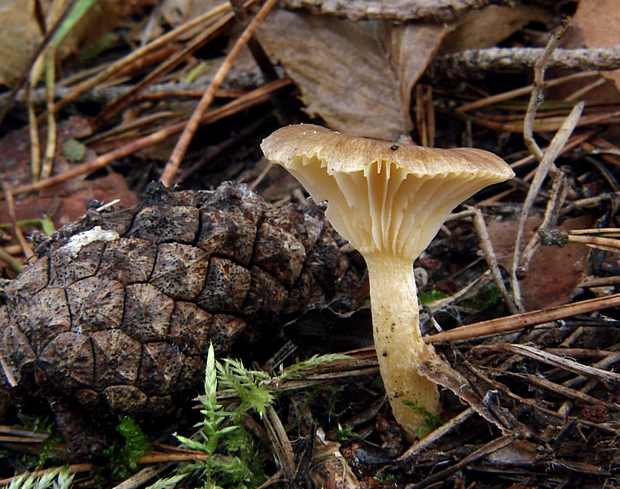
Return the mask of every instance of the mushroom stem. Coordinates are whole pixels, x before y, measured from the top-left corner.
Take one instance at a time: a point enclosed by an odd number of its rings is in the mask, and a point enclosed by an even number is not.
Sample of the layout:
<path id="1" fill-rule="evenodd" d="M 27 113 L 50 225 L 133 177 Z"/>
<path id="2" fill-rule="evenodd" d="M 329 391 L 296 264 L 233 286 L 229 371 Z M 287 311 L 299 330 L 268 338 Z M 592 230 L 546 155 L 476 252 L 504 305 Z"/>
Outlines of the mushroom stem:
<path id="1" fill-rule="evenodd" d="M 369 273 L 370 293 L 374 338 L 381 374 L 395 418 L 412 438 L 418 437 L 424 418 L 419 412 L 403 402 L 407 400 L 434 414 L 440 412 L 439 394 L 436 384 L 419 374 L 416 367 L 435 353 L 433 347 L 423 342 L 419 328 L 419 315 L 416 284 L 414 279 L 413 264 L 410 260 L 396 257 L 383 253 L 368 253 L 364 255 Z"/>

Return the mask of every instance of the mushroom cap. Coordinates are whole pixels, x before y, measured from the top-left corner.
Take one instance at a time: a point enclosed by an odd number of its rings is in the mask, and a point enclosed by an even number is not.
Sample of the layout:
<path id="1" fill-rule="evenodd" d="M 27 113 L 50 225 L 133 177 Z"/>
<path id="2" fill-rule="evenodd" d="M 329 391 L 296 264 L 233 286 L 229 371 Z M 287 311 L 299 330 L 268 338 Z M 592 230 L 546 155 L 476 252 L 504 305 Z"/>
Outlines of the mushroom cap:
<path id="1" fill-rule="evenodd" d="M 362 253 L 391 253 L 413 260 L 425 249 L 437 232 L 452 209 L 483 188 L 513 178 L 514 172 L 502 159 L 487 151 L 469 148 L 443 149 L 429 148 L 359 137 L 347 136 L 312 124 L 298 124 L 281 128 L 265 139 L 260 146 L 268 159 L 287 168 L 300 182 L 316 202 L 328 200 L 327 217 L 338 232 Z"/>

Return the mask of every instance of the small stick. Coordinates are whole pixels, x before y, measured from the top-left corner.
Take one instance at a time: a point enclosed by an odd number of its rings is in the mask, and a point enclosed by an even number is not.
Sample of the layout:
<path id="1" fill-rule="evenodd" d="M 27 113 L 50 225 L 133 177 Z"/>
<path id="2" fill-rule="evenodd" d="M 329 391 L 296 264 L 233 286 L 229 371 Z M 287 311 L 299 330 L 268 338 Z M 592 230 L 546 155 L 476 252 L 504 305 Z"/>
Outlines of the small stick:
<path id="1" fill-rule="evenodd" d="M 434 343 L 448 341 L 455 341 L 516 331 L 527 328 L 581 314 L 586 314 L 620 305 L 620 293 L 599 298 L 591 299 L 575 303 L 494 319 L 463 326 L 444 332 L 424 337 L 425 343 Z"/>
<path id="2" fill-rule="evenodd" d="M 10 254 L 4 247 L 0 247 L 0 261 L 4 261 L 14 272 L 18 274 L 22 272 L 24 268 L 21 262 Z M 19 247 L 19 252 L 22 252 L 21 247 Z"/>
<path id="3" fill-rule="evenodd" d="M 558 217 L 569 190 L 567 174 L 560 170 L 556 175 L 552 187 L 551 195 L 548 200 L 543 220 L 538 229 L 543 229 L 555 225 Z M 517 271 L 517 275 L 520 280 L 524 279 L 527 275 L 530 263 L 534 255 L 540 244 L 542 238 L 539 233 L 534 233 L 528 244 L 524 248 L 520 264 Z"/>
<path id="4" fill-rule="evenodd" d="M 29 79 L 33 67 L 41 55 L 47 47 L 53 40 L 56 34 L 61 27 L 68 16 L 71 12 L 77 0 L 72 0 L 66 7 L 60 16 L 56 20 L 54 24 L 45 32 L 44 38 L 31 55 L 26 68 L 11 90 L 6 103 L 2 107 L 0 111 L 0 126 L 13 106 L 14 101 L 17 94 L 24 86 Z"/>
<path id="5" fill-rule="evenodd" d="M 611 381 L 616 383 L 620 382 L 620 374 L 613 372 L 604 370 L 576 362 L 570 359 L 549 353 L 530 346 L 518 344 L 504 343 L 496 343 L 491 345 L 481 345 L 474 348 L 477 351 L 485 350 L 490 351 L 505 351 L 551 365 L 576 374 L 596 379 L 604 383 Z"/>
<path id="6" fill-rule="evenodd" d="M 444 80 L 483 79 L 491 72 L 516 73 L 522 73 L 532 68 L 545 48 L 494 48 L 470 49 L 456 53 L 437 57 L 432 61 L 426 71 L 427 76 L 432 79 L 440 78 Z M 572 49 L 557 49 L 550 58 L 548 67 L 553 69 L 578 72 L 593 71 L 612 71 L 620 68 L 620 45 L 610 48 Z"/>
<path id="7" fill-rule="evenodd" d="M 53 165 L 55 156 L 57 140 L 57 128 L 54 105 L 55 107 L 54 90 L 55 82 L 56 42 L 52 42 L 43 56 L 46 79 L 47 129 L 47 139 L 45 153 L 39 178 L 43 179 L 48 178 L 52 173 Z"/>
<path id="8" fill-rule="evenodd" d="M 567 235 L 568 242 L 579 243 L 583 243 L 589 246 L 601 249 L 611 250 L 617 252 L 620 248 L 620 240 L 618 239 L 601 237 L 593 236 L 576 236 L 570 233 Z"/>
<path id="9" fill-rule="evenodd" d="M 2 187 L 6 197 L 8 211 L 12 224 L 12 228 L 17 238 L 27 260 L 30 260 L 35 256 L 31 246 L 25 238 L 19 225 L 16 218 L 13 194 L 7 182 L 2 182 Z"/>
<path id="10" fill-rule="evenodd" d="M 270 405 L 266 407 L 264 421 L 269 437 L 283 472 L 284 476 L 287 480 L 293 480 L 296 471 L 293 449 L 285 429 L 273 406 Z"/>
<path id="11" fill-rule="evenodd" d="M 91 124 L 94 130 L 101 127 L 108 121 L 133 101 L 137 99 L 144 90 L 156 80 L 168 73 L 177 66 L 192 53 L 196 51 L 212 38 L 222 28 L 233 18 L 233 14 L 229 13 L 223 15 L 219 21 L 210 26 L 192 40 L 179 52 L 170 57 L 154 69 L 149 72 L 144 78 L 127 92 L 111 102 L 92 120 Z"/>
<path id="12" fill-rule="evenodd" d="M 512 297 L 509 293 L 502 278 L 499 266 L 488 231 L 487 227 L 482 214 L 481 210 L 477 208 L 473 208 L 473 223 L 480 240 L 480 244 L 494 281 L 504 300 L 507 307 L 511 314 L 517 314 L 519 311 Z"/>
<path id="13" fill-rule="evenodd" d="M 493 105 L 497 103 L 504 102 L 526 95 L 531 94 L 533 90 L 533 85 L 530 85 L 483 98 L 470 103 L 465 104 L 455 109 L 455 113 L 461 113 Z M 545 84 L 547 88 L 559 85 L 572 80 L 601 75 L 599 71 L 589 71 L 582 73 L 576 73 L 549 81 Z"/>
<path id="14" fill-rule="evenodd" d="M 248 41 L 247 45 L 266 82 L 271 82 L 277 80 L 279 77 L 267 54 L 264 50 L 258 39 L 253 35 Z M 243 4 L 243 0 L 229 0 L 236 17 L 241 23 L 244 28 L 246 26 L 249 18 L 246 10 Z"/>
<path id="15" fill-rule="evenodd" d="M 143 487 L 146 483 L 171 466 L 171 463 L 161 463 L 163 464 L 152 465 L 145 467 L 122 482 L 114 487 L 113 489 L 134 489 L 139 487 Z"/>
<path id="16" fill-rule="evenodd" d="M 427 448 L 471 417 L 476 412 L 470 407 L 469 407 L 446 423 L 442 425 L 438 428 L 413 445 L 399 457 L 394 462 L 401 463 L 406 462 Z"/>
<path id="17" fill-rule="evenodd" d="M 230 10 L 230 4 L 226 2 L 202 15 L 178 27 L 154 40 L 150 43 L 142 47 L 137 49 L 124 58 L 110 65 L 103 71 L 94 77 L 79 84 L 62 100 L 56 103 L 55 110 L 59 111 L 84 93 L 95 87 L 115 74 L 121 69 L 148 53 L 168 45 L 171 41 L 184 33 L 216 16 L 224 13 Z"/>
<path id="18" fill-rule="evenodd" d="M 14 195 L 31 192 L 57 184 L 78 176 L 91 173 L 106 166 L 117 159 L 127 156 L 139 150 L 158 143 L 179 132 L 186 126 L 186 122 L 180 122 L 133 141 L 110 152 L 102 155 L 89 162 L 77 166 L 68 171 L 34 183 L 21 186 L 12 190 Z M 237 99 L 222 107 L 205 114 L 202 122 L 212 122 L 242 107 L 250 107 L 267 101 L 270 93 L 290 84 L 290 79 L 282 79 L 259 88 Z"/>
<path id="19" fill-rule="evenodd" d="M 523 205 L 522 213 L 519 221 L 517 234 L 515 242 L 515 249 L 513 257 L 512 274 L 512 279 L 513 293 L 515 297 L 515 302 L 520 310 L 524 310 L 521 300 L 521 294 L 518 276 L 518 271 L 520 263 L 521 251 L 521 244 L 525 230 L 526 223 L 529 212 L 532 207 L 545 179 L 555 160 L 568 140 L 578 122 L 585 105 L 582 101 L 575 106 L 565 121 L 562 127 L 555 135 L 550 144 L 547 152 L 543 155 Z"/>
<path id="20" fill-rule="evenodd" d="M 545 69 L 551 56 L 568 28 L 566 24 L 557 31 L 553 33 L 542 54 L 535 64 L 534 69 L 534 81 L 532 89 L 530 101 L 526 114 L 524 124 L 524 141 L 527 147 L 537 160 L 541 161 L 543 157 L 543 153 L 533 137 L 533 127 L 537 109 L 542 103 L 544 99 L 543 95 L 545 87 L 545 83 L 544 79 Z"/>
<path id="21" fill-rule="evenodd" d="M 165 167 L 159 181 L 168 187 L 171 186 L 176 175 L 181 162 L 206 110 L 211 104 L 218 89 L 223 82 L 233 63 L 256 30 L 262 21 L 276 4 L 278 0 L 267 0 L 253 19 L 248 25 L 237 40 L 219 69 L 213 79 L 186 125 Z"/>
<path id="22" fill-rule="evenodd" d="M 584 393 L 552 382 L 543 377 L 529 374 L 522 374 L 511 372 L 502 372 L 505 374 L 516 377 L 535 387 L 554 392 L 567 398 L 579 401 L 586 404 L 595 405 L 601 405 L 610 410 L 618 411 L 620 407 L 617 403 L 607 402 Z"/>
<path id="23" fill-rule="evenodd" d="M 516 435 L 504 435 L 486 444 L 482 447 L 465 457 L 455 464 L 428 477 L 418 484 L 412 485 L 407 485 L 404 489 L 422 489 L 442 481 L 446 481 L 449 476 L 473 463 L 482 459 L 495 452 L 512 444 L 517 437 Z"/>
<path id="24" fill-rule="evenodd" d="M 39 131 L 33 97 L 34 88 L 32 83 L 28 83 L 26 88 L 27 92 L 27 109 L 29 124 L 30 150 L 31 156 L 31 172 L 33 181 L 36 181 L 40 179 L 41 167 L 41 151 L 39 137 Z M 14 99 L 9 99 L 9 105 L 12 105 Z"/>

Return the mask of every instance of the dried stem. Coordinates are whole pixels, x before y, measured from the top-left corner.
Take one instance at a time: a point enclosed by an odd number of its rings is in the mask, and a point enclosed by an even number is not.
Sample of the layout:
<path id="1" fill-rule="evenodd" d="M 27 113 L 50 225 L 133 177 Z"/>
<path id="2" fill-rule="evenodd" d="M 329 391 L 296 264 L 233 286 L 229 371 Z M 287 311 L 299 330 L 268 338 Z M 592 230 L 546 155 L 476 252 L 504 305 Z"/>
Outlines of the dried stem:
<path id="1" fill-rule="evenodd" d="M 509 293 L 502 278 L 500 269 L 486 225 L 481 210 L 474 207 L 473 212 L 473 222 L 480 241 L 480 246 L 494 281 L 503 298 L 508 309 L 513 314 L 517 314 L 519 311 L 515 303 L 513 298 Z"/>
<path id="2" fill-rule="evenodd" d="M 15 212 L 15 207 L 13 195 L 14 195 L 7 182 L 2 182 L 2 187 L 6 197 L 7 205 L 10 219 L 11 219 L 13 231 L 22 249 L 23 253 L 28 260 L 34 258 L 34 253 L 29 243 L 25 238 L 18 224 Z"/>
<path id="3" fill-rule="evenodd" d="M 524 308 L 521 301 L 521 295 L 519 281 L 519 269 L 521 254 L 521 245 L 524 235 L 527 218 L 532 207 L 546 177 L 555 160 L 568 140 L 578 122 L 585 105 L 583 102 L 575 106 L 565 121 L 561 129 L 556 134 L 552 140 L 548 150 L 543 156 L 538 167 L 523 205 L 522 213 L 519 221 L 515 243 L 515 249 L 513 258 L 512 275 L 512 287 L 516 305 L 522 312 Z"/>
<path id="4" fill-rule="evenodd" d="M 490 345 L 482 345 L 474 348 L 478 351 L 504 351 L 535 360 L 539 362 L 554 366 L 573 373 L 604 382 L 612 382 L 616 383 L 620 382 L 620 374 L 579 363 L 567 358 L 545 352 L 533 347 L 525 345 L 506 343 L 497 343 Z"/>
<path id="5" fill-rule="evenodd" d="M 159 37 L 148 44 L 131 52 L 128 56 L 110 65 L 103 71 L 92 78 L 81 83 L 74 88 L 70 94 L 56 104 L 56 111 L 60 110 L 75 100 L 84 93 L 95 87 L 115 74 L 120 70 L 149 53 L 166 46 L 173 40 L 190 30 L 206 22 L 216 16 L 226 13 L 231 8 L 229 2 L 224 2 L 219 6 L 200 16 L 174 29 L 166 34 Z"/>
<path id="6" fill-rule="evenodd" d="M 93 130 L 97 129 L 137 98 L 144 90 L 156 80 L 176 67 L 186 58 L 205 44 L 223 27 L 230 22 L 233 17 L 230 13 L 224 15 L 216 22 L 193 39 L 179 52 L 165 60 L 161 65 L 147 74 L 142 80 L 126 93 L 108 104 L 92 121 Z"/>
<path id="7" fill-rule="evenodd" d="M 495 48 L 473 49 L 435 58 L 430 64 L 426 72 L 430 78 L 444 81 L 452 79 L 483 79 L 490 73 L 502 72 L 507 73 L 522 73 L 532 68 L 543 52 L 545 48 Z M 620 45 L 612 48 L 572 49 L 557 49 L 549 59 L 548 69 L 569 70 L 578 72 L 595 71 L 612 71 L 620 68 Z"/>
<path id="8" fill-rule="evenodd" d="M 549 228 L 555 225 L 569 190 L 567 174 L 560 170 L 556 175 L 552 186 L 551 195 L 547 202 L 545 214 L 542 222 L 539 227 L 541 229 Z M 541 234 L 535 233 L 525 247 L 522 254 L 521 262 L 518 268 L 519 278 L 522 279 L 526 277 L 528 272 L 530 262 L 539 246 L 541 241 Z"/>
<path id="9" fill-rule="evenodd" d="M 165 128 L 149 135 L 133 141 L 110 152 L 102 155 L 89 162 L 77 166 L 66 172 L 35 183 L 24 185 L 12 190 L 15 195 L 34 191 L 60 183 L 75 177 L 91 173 L 119 159 L 134 153 L 139 150 L 156 144 L 183 130 L 187 122 L 182 122 Z M 290 84 L 290 80 L 282 79 L 259 88 L 241 97 L 222 107 L 212 111 L 204 115 L 202 122 L 213 122 L 243 108 L 248 108 L 267 101 L 270 93 Z"/>
<path id="10" fill-rule="evenodd" d="M 244 30 L 232 48 L 218 71 L 215 75 L 209 87 L 190 118 L 173 151 L 160 179 L 163 184 L 167 186 L 172 185 L 180 164 L 205 112 L 212 102 L 216 93 L 230 69 L 233 63 L 256 30 L 262 21 L 276 4 L 278 0 L 267 0 L 253 19 Z"/>
<path id="11" fill-rule="evenodd" d="M 490 4 L 503 5 L 512 5 L 512 1 L 506 0 L 427 0 L 423 1 L 409 0 L 391 0 L 387 2 L 381 2 L 365 0 L 282 0 L 282 6 L 286 8 L 304 8 L 316 13 L 346 17 L 355 21 L 362 19 L 376 19 L 402 21 L 422 19 L 427 22 L 441 22 L 452 21 L 469 11 L 485 7 Z"/>
<path id="12" fill-rule="evenodd" d="M 524 124 L 524 141 L 527 147 L 539 162 L 543 159 L 543 154 L 536 142 L 533 135 L 533 127 L 537 109 L 544 100 L 544 95 L 545 83 L 544 76 L 546 67 L 552 54 L 559 44 L 561 38 L 565 33 L 568 26 L 564 25 L 558 32 L 553 33 L 542 54 L 535 64 L 534 69 L 534 80 L 530 100 L 526 114 Z"/>
<path id="13" fill-rule="evenodd" d="M 486 444 L 480 448 L 453 465 L 445 469 L 439 471 L 428 477 L 418 484 L 406 486 L 406 489 L 422 489 L 442 481 L 447 480 L 450 475 L 486 457 L 495 452 L 512 444 L 517 437 L 513 435 L 504 435 Z"/>
<path id="14" fill-rule="evenodd" d="M 432 444 L 438 441 L 472 416 L 475 412 L 471 407 L 466 409 L 446 423 L 423 438 L 413 445 L 395 461 L 398 462 L 406 462 L 423 451 L 427 450 Z"/>
<path id="15" fill-rule="evenodd" d="M 571 304 L 504 317 L 463 326 L 444 332 L 424 337 L 424 342 L 433 343 L 447 341 L 455 341 L 516 331 L 527 328 L 581 314 L 585 314 L 620 305 L 620 293 L 607 296 L 583 301 Z"/>

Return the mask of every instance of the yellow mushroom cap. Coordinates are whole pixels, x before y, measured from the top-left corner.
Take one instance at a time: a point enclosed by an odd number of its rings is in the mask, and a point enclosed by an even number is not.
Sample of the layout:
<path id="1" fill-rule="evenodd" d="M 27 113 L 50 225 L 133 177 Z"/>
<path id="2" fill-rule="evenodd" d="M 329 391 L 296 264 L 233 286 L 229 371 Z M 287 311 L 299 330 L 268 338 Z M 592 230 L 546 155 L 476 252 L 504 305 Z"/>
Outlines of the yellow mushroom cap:
<path id="1" fill-rule="evenodd" d="M 429 244 L 452 209 L 483 188 L 513 177 L 514 173 L 502 159 L 487 151 L 469 148 L 437 149 L 344 135 L 312 124 L 298 124 L 281 128 L 265 139 L 261 146 L 266 157 L 273 162 L 282 165 L 293 174 L 317 202 L 328 200 L 327 217 L 338 232 L 362 253 L 391 253 L 414 260 Z"/>

